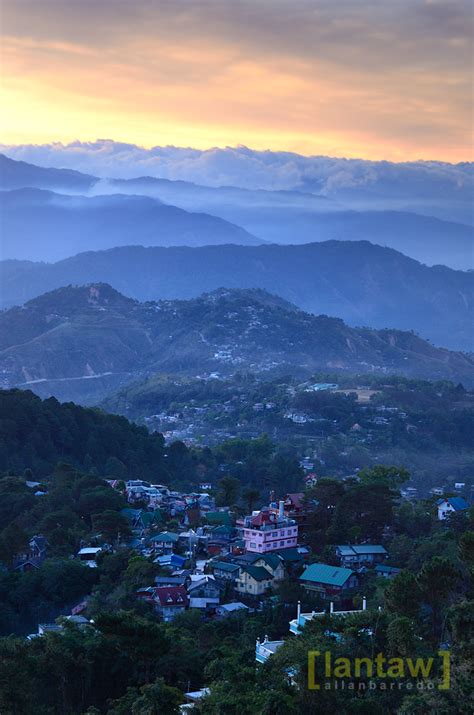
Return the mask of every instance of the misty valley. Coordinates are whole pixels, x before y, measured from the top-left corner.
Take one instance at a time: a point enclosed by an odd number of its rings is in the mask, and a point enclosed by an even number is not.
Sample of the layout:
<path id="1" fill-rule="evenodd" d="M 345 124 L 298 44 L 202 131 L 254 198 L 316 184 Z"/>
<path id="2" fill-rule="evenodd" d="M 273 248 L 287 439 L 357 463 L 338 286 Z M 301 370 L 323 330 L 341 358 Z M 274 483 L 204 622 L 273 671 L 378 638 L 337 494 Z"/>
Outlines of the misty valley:
<path id="1" fill-rule="evenodd" d="M 465 714 L 472 712 L 474 530 L 473 173 L 469 162 L 364 160 L 251 149 L 243 146 L 200 149 L 169 146 L 145 148 L 130 143 L 101 141 L 1 146 L 0 164 L 0 714 L 5 715 L 285 715 L 328 713 L 384 715 Z M 73 49 L 79 63 L 89 52 L 79 43 Z M 139 4 L 129 6 L 131 24 Z M 193 16 L 182 12 L 181 27 Z"/>

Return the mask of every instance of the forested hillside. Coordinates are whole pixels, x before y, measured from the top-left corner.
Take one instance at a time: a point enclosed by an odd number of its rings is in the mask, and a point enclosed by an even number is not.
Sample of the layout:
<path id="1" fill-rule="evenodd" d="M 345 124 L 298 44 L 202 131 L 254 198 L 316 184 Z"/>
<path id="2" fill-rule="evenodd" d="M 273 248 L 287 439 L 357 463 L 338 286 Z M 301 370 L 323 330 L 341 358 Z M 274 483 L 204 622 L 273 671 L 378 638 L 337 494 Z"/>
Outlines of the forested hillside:
<path id="1" fill-rule="evenodd" d="M 0 394 L 0 471 L 11 471 L 17 475 L 30 468 L 36 477 L 43 478 L 49 474 L 57 462 L 69 462 L 77 468 L 106 475 L 138 477 L 165 476 L 169 475 L 164 463 L 164 442 L 162 436 L 157 433 L 150 434 L 147 429 L 128 422 L 125 418 L 108 414 L 96 409 L 84 409 L 72 403 L 60 404 L 54 397 L 43 401 L 30 391 L 2 390 Z"/>
<path id="2" fill-rule="evenodd" d="M 33 479 L 47 479 L 57 464 L 66 462 L 80 471 L 117 479 L 139 478 L 169 484 L 174 487 L 196 488 L 203 476 L 216 484 L 222 477 L 231 473 L 238 479 L 237 490 L 250 485 L 266 494 L 272 489 L 295 490 L 301 486 L 302 472 L 298 464 L 295 450 L 280 450 L 266 436 L 253 440 L 225 440 L 214 449 L 191 449 L 178 440 L 166 446 L 162 435 L 130 422 L 124 417 L 109 414 L 100 410 L 84 408 L 71 403 L 60 404 L 55 398 L 42 400 L 31 392 L 15 390 L 0 390 L 0 473 L 19 475 L 28 469 Z"/>
<path id="3" fill-rule="evenodd" d="M 438 345 L 454 349 L 473 350 L 471 318 L 474 303 L 474 274 L 450 269 L 443 266 L 427 267 L 393 250 L 361 241 L 329 241 L 298 246 L 224 246 L 153 248 L 134 246 L 84 253 L 54 264 L 8 261 L 0 262 L 1 303 L 3 307 L 17 305 L 59 287 L 100 282 L 107 283 L 125 295 L 142 301 L 164 299 L 189 299 L 219 288 L 259 288 L 275 293 L 306 311 L 338 317 L 352 326 L 413 330 Z"/>
<path id="4" fill-rule="evenodd" d="M 450 379 L 471 386 L 474 382 L 474 359 L 468 355 L 435 347 L 411 332 L 350 328 L 341 319 L 308 314 L 279 298 L 258 290 L 219 290 L 192 300 L 139 303 L 122 295 L 108 285 L 94 284 L 87 286 L 62 288 L 0 314 L 0 367 L 4 387 L 30 387 L 42 396 L 53 395 L 61 399 L 73 399 L 88 404 L 95 403 L 119 385 L 155 373 L 183 374 L 202 377 L 231 375 L 238 371 L 250 370 L 256 373 L 309 375 L 316 370 L 335 370 L 344 373 L 371 372 L 384 375 L 393 373 L 432 379 Z"/>

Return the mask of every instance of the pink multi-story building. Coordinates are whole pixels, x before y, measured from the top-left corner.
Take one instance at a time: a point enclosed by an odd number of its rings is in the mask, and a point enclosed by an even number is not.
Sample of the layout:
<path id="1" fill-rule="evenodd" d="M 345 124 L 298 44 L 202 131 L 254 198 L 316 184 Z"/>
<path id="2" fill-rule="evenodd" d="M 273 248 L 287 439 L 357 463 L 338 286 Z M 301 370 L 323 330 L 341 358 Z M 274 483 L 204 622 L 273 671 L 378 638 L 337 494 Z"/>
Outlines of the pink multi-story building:
<path id="1" fill-rule="evenodd" d="M 258 514 L 245 518 L 243 530 L 243 535 L 246 551 L 257 553 L 266 553 L 283 549 L 297 547 L 298 527 L 295 521 L 285 516 L 284 511 L 284 502 L 280 500 L 278 512 L 265 506 Z"/>

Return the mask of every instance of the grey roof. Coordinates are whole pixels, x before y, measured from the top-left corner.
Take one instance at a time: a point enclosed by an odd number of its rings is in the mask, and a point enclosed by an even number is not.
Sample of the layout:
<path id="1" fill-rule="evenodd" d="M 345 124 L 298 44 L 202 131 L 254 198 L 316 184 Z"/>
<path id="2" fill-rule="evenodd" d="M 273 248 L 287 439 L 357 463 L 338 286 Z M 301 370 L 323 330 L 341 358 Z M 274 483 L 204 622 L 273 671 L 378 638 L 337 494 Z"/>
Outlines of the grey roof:
<path id="1" fill-rule="evenodd" d="M 223 610 L 230 613 L 233 612 L 240 610 L 249 610 L 249 607 L 244 604 L 241 602 L 231 602 L 233 603 L 224 604 L 218 607 L 221 612 Z"/>
<path id="2" fill-rule="evenodd" d="M 345 556 L 351 556 L 355 555 L 355 553 L 350 545 L 337 545 L 337 547 L 336 548 L 340 555 Z"/>
<path id="3" fill-rule="evenodd" d="M 222 587 L 212 576 L 207 575 L 203 575 L 202 579 L 198 581 L 194 581 L 189 584 L 187 588 L 188 592 L 192 591 L 203 586 L 210 586 L 216 590 L 216 591 L 220 591 Z"/>
<path id="4" fill-rule="evenodd" d="M 377 564 L 375 568 L 375 571 L 381 573 L 398 573 L 402 570 L 399 567 L 395 567 L 383 564 Z"/>
<path id="5" fill-rule="evenodd" d="M 184 585 L 186 578 L 185 576 L 156 576 L 155 579 L 155 583 L 157 586 L 168 585 Z"/>
<path id="6" fill-rule="evenodd" d="M 284 641 L 263 641 L 260 646 L 260 648 L 263 648 L 272 653 L 275 653 L 284 643 Z"/>
<path id="7" fill-rule="evenodd" d="M 386 554 L 387 552 L 383 546 L 379 544 L 368 544 L 352 545 L 338 545 L 337 548 L 342 556 L 372 554 Z"/>

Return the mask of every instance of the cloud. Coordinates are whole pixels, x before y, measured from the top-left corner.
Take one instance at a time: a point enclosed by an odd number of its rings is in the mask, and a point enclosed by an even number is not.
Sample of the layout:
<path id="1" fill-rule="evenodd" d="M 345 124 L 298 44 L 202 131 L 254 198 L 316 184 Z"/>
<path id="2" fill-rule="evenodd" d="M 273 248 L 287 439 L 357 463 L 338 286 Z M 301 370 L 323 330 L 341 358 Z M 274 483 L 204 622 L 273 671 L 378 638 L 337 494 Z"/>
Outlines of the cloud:
<path id="1" fill-rule="evenodd" d="M 346 190 L 359 188 L 385 197 L 444 198 L 448 193 L 465 200 L 472 196 L 473 164 L 450 164 L 439 162 L 405 162 L 397 164 L 384 161 L 380 162 L 318 156 L 307 156 L 286 152 L 258 151 L 242 146 L 202 150 L 170 146 L 145 148 L 129 143 L 119 143 L 109 140 L 100 140 L 93 142 L 56 143 L 41 145 L 0 146 L 0 150 L 15 159 L 57 168 L 70 168 L 102 177 L 121 178 L 136 178 L 144 175 L 175 180 L 183 180 L 211 186 L 231 185 L 246 188 L 257 188 L 283 190 L 305 190 L 333 197 Z"/>
<path id="2" fill-rule="evenodd" d="M 471 3 L 463 0 L 399 0 L 390 3 L 373 0 L 241 0 L 133 0 L 80 0 L 3 0 L 2 11 L 3 105 L 2 134 L 11 143 L 62 141 L 107 136 L 149 146 L 156 144 L 189 144 L 202 148 L 243 142 L 260 148 L 392 159 L 438 157 L 456 161 L 466 158 L 471 136 Z"/>

